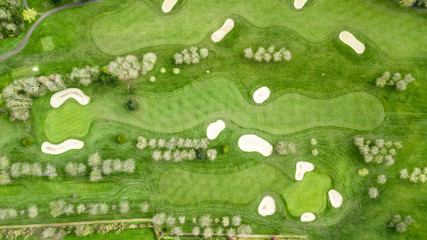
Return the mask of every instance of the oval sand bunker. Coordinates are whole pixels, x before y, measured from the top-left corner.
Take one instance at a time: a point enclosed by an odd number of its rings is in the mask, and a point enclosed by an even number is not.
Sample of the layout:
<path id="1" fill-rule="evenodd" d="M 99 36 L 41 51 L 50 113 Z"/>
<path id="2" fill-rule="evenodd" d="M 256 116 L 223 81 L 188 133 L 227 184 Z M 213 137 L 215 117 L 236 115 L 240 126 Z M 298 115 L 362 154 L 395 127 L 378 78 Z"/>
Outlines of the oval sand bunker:
<path id="1" fill-rule="evenodd" d="M 269 98 L 270 94 L 271 93 L 269 88 L 265 86 L 263 86 L 255 91 L 253 95 L 253 98 L 256 103 L 260 104 L 267 100 Z"/>
<path id="2" fill-rule="evenodd" d="M 265 140 L 255 135 L 248 134 L 250 135 L 243 135 L 243 136 L 239 138 L 238 144 L 241 150 L 247 152 L 258 152 L 262 154 L 264 156 L 270 156 L 272 153 L 273 149 L 272 145 Z"/>
<path id="3" fill-rule="evenodd" d="M 208 139 L 212 140 L 216 139 L 219 134 L 224 130 L 226 126 L 224 121 L 220 120 L 216 121 L 217 122 L 212 123 L 208 126 L 206 134 Z"/>
<path id="4" fill-rule="evenodd" d="M 265 196 L 267 197 L 264 197 L 260 204 L 258 209 L 258 213 L 262 216 L 266 216 L 273 215 L 276 211 L 276 207 L 275 202 L 273 198 L 269 196 Z"/>
<path id="5" fill-rule="evenodd" d="M 162 11 L 166 13 L 170 12 L 175 5 L 178 1 L 179 0 L 164 0 L 163 4 L 162 5 Z"/>
<path id="6" fill-rule="evenodd" d="M 331 189 L 328 193 L 329 199 L 331 203 L 331 204 L 334 208 L 338 208 L 342 205 L 343 201 L 343 198 L 341 194 L 337 191 L 333 189 Z"/>
<path id="7" fill-rule="evenodd" d="M 67 89 L 66 89 L 56 93 L 51 97 L 50 104 L 53 108 L 58 108 L 67 100 L 71 98 L 75 99 L 78 102 L 82 105 L 86 105 L 89 103 L 90 99 L 88 96 L 83 93 L 80 89 L 74 88 L 69 88 Z"/>
<path id="8" fill-rule="evenodd" d="M 295 0 L 294 2 L 294 6 L 296 9 L 300 9 L 304 6 L 307 1 L 308 0 Z"/>
<path id="9" fill-rule="evenodd" d="M 216 31 L 212 34 L 211 38 L 214 42 L 218 42 L 222 40 L 234 27 L 234 21 L 231 19 L 227 19 L 221 28 Z"/>
<path id="10" fill-rule="evenodd" d="M 301 161 L 299 162 L 297 162 L 296 167 L 295 179 L 298 181 L 301 181 L 303 179 L 306 172 L 313 171 L 315 167 L 312 163 Z"/>
<path id="11" fill-rule="evenodd" d="M 353 48 L 356 53 L 361 54 L 365 51 L 365 45 L 357 39 L 354 35 L 347 31 L 344 31 L 339 34 L 339 36 L 340 40 L 351 47 L 352 48 Z"/>
<path id="12" fill-rule="evenodd" d="M 304 222 L 310 222 L 315 220 L 316 218 L 316 216 L 312 213 L 307 212 L 307 213 L 302 214 L 301 217 L 301 221 Z"/>
<path id="13" fill-rule="evenodd" d="M 44 142 L 41 147 L 42 152 L 49 154 L 56 155 L 61 154 L 70 150 L 75 149 L 82 149 L 84 146 L 84 142 L 74 139 L 69 139 L 59 144 L 53 144 L 48 142 Z"/>

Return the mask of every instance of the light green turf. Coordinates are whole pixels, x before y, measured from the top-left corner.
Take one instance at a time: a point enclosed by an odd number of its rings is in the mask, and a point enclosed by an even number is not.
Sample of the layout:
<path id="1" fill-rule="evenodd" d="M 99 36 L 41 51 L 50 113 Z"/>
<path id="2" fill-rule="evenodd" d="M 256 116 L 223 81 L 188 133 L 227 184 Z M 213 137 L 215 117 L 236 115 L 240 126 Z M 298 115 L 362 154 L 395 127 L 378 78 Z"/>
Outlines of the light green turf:
<path id="1" fill-rule="evenodd" d="M 155 235 L 154 230 L 150 228 L 145 228 L 141 229 L 134 229 L 121 231 L 120 234 L 116 234 L 115 232 L 111 232 L 105 235 L 95 234 L 85 237 L 78 237 L 75 235 L 68 235 L 63 239 L 68 240 L 78 240 L 76 239 L 83 240 L 103 240 L 107 239 L 110 240 L 153 240 L 157 239 Z"/>
<path id="2" fill-rule="evenodd" d="M 54 49 L 55 47 L 54 43 L 53 42 L 52 36 L 47 36 L 49 37 L 45 37 L 41 39 L 41 43 L 44 51 L 49 51 Z"/>
<path id="3" fill-rule="evenodd" d="M 288 179 L 276 168 L 266 165 L 259 165 L 235 173 L 223 174 L 219 173 L 213 174 L 200 173 L 176 169 L 166 171 L 162 176 L 159 182 L 159 190 L 162 195 L 174 204 L 181 205 L 204 202 L 215 202 L 217 201 L 238 204 L 246 204 L 254 200 L 263 193 L 268 192 L 273 192 L 278 195 L 282 195 L 292 216 L 299 217 L 303 212 L 322 213 L 326 206 L 326 194 L 331 185 L 331 180 L 327 175 L 316 173 L 310 173 L 300 182 Z"/>
<path id="4" fill-rule="evenodd" d="M 115 13 L 106 15 L 97 19 L 92 28 L 93 38 L 100 49 L 109 54 L 122 54 L 145 47 L 163 44 L 191 44 L 199 41 L 211 34 L 221 26 L 226 18 L 238 14 L 249 20 L 252 24 L 263 27 L 280 26 L 286 26 L 297 32 L 307 39 L 313 41 L 323 41 L 325 37 L 333 35 L 337 38 L 340 31 L 347 30 L 354 33 L 356 37 L 366 44 L 367 48 L 371 48 L 370 41 L 374 41 L 382 49 L 393 55 L 415 56 L 421 53 L 427 54 L 425 43 L 427 39 L 427 25 L 412 15 L 403 15 L 397 12 L 387 11 L 377 8 L 369 1 L 361 1 L 357 2 L 336 0 L 321 0 L 310 2 L 300 11 L 296 11 L 293 7 L 292 1 L 274 0 L 266 2 L 241 0 L 223 1 L 219 5 L 217 0 L 193 0 L 186 1 L 184 7 L 172 10 L 173 14 L 165 14 L 141 1 L 135 1 Z M 401 29 L 394 27 L 404 22 L 405 27 Z M 159 8 L 162 1 L 155 1 L 155 7 Z M 340 4 L 340 8 L 335 7 Z"/>
<path id="5" fill-rule="evenodd" d="M 214 77 L 171 95 L 156 96 L 150 97 L 143 95 L 140 99 L 141 109 L 131 114 L 122 104 L 127 100 L 122 97 L 104 96 L 91 106 L 95 109 L 102 109 L 104 118 L 111 118 L 147 129 L 160 132 L 179 132 L 190 128 L 202 123 L 208 124 L 211 120 L 223 119 L 230 120 L 245 128 L 254 128 L 276 134 L 286 134 L 310 128 L 323 126 L 340 127 L 359 130 L 369 130 L 378 126 L 384 118 L 384 110 L 381 103 L 372 95 L 365 93 L 352 93 L 328 99 L 318 99 L 306 97 L 295 93 L 276 93 L 273 88 L 273 99 L 269 99 L 265 106 L 257 106 L 252 99 L 245 99 L 237 88 L 230 80 L 220 77 Z"/>
<path id="6" fill-rule="evenodd" d="M 283 194 L 285 198 L 288 209 L 291 215 L 295 216 L 299 216 L 306 212 L 318 213 L 322 212 L 325 208 L 327 203 L 327 194 L 324 194 L 330 189 L 331 185 L 331 179 L 327 175 L 310 172 L 306 173 L 302 181 L 296 184 L 291 185 L 285 190 Z"/>
<path id="7" fill-rule="evenodd" d="M 59 108 L 57 109 L 52 108 L 48 114 L 47 114 L 44 126 L 45 133 L 48 139 L 52 142 L 61 142 L 67 139 L 72 138 L 80 138 L 86 135 L 89 130 L 90 125 L 94 117 L 94 113 L 88 110 L 88 108 L 79 104 L 78 102 L 73 99 L 69 99 Z"/>

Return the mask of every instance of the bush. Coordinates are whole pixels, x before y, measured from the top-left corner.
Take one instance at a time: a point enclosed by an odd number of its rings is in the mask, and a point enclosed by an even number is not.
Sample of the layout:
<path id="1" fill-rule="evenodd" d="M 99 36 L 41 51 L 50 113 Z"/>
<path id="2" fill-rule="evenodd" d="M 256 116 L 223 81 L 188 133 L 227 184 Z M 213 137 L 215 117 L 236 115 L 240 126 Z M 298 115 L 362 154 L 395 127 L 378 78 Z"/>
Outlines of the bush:
<path id="1" fill-rule="evenodd" d="M 124 134 L 120 134 L 116 136 L 116 142 L 120 144 L 122 144 L 126 142 L 127 138 Z"/>
<path id="2" fill-rule="evenodd" d="M 197 159 L 201 160 L 205 160 L 207 157 L 206 152 L 202 149 L 196 149 L 196 155 Z"/>
<path id="3" fill-rule="evenodd" d="M 129 99 L 127 103 L 127 106 L 130 111 L 135 111 L 139 109 L 139 101 L 135 99 Z"/>
<path id="4" fill-rule="evenodd" d="M 226 154 L 230 151 L 230 149 L 229 145 L 225 144 L 221 146 L 223 147 L 221 148 L 223 153 Z"/>
<path id="5" fill-rule="evenodd" d="M 33 143 L 32 139 L 28 137 L 24 137 L 21 141 L 21 144 L 25 147 L 29 147 L 33 145 Z"/>

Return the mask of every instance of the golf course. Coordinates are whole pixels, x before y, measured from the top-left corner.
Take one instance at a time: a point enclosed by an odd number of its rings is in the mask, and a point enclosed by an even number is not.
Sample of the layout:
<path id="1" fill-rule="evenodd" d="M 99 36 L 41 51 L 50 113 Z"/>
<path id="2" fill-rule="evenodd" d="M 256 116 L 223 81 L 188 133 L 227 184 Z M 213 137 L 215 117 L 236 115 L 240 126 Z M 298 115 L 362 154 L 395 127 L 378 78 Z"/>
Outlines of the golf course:
<path id="1" fill-rule="evenodd" d="M 254 1 L 232 0 L 0 0 L 0 239 L 316 239 L 425 239 L 427 226 L 427 164 L 424 160 L 427 155 L 427 1 L 359 0 L 260 0 Z"/>

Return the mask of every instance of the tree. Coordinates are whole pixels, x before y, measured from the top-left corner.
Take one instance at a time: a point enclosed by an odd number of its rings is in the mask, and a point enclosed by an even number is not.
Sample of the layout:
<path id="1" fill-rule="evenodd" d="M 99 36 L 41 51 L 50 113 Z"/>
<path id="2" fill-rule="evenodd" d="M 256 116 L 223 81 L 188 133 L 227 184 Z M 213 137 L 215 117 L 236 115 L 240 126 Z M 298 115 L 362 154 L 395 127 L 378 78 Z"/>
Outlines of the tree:
<path id="1" fill-rule="evenodd" d="M 250 235 L 252 232 L 252 230 L 250 226 L 248 225 L 242 225 L 238 228 L 237 232 L 238 230 L 239 235 Z"/>
<path id="2" fill-rule="evenodd" d="M 238 215 L 234 216 L 233 215 L 232 221 L 232 225 L 238 227 L 236 226 L 240 226 L 241 222 L 241 217 Z"/>
<path id="3" fill-rule="evenodd" d="M 153 224 L 157 226 L 160 226 L 165 222 L 166 218 L 166 214 L 162 212 L 163 213 L 159 213 L 153 216 Z"/>
<path id="4" fill-rule="evenodd" d="M 122 144 L 126 142 L 127 138 L 124 134 L 118 134 L 116 137 L 116 142 L 120 144 Z"/>
<path id="5" fill-rule="evenodd" d="M 44 229 L 43 229 L 40 236 L 42 240 L 43 239 L 49 240 L 51 239 L 55 239 L 56 232 L 57 232 L 55 228 L 49 227 Z"/>
<path id="6" fill-rule="evenodd" d="M 211 225 L 212 221 L 211 216 L 209 215 L 204 215 L 200 217 L 199 223 L 201 227 L 209 227 Z"/>
<path id="7" fill-rule="evenodd" d="M 373 198 L 374 199 L 378 197 L 379 193 L 378 189 L 374 187 L 369 188 L 369 191 L 368 191 L 370 198 Z"/>
<path id="8" fill-rule="evenodd" d="M 396 88 L 398 91 L 402 91 L 406 90 L 407 84 L 405 81 L 401 80 L 396 83 Z"/>
<path id="9" fill-rule="evenodd" d="M 176 53 L 174 56 L 175 65 L 176 64 L 182 64 L 183 62 L 183 54 L 179 53 Z"/>
<path id="10" fill-rule="evenodd" d="M 213 232 L 212 228 L 208 227 L 206 227 L 203 232 L 203 237 L 207 239 L 211 237 L 212 237 L 213 233 Z"/>
<path id="11" fill-rule="evenodd" d="M 236 235 L 235 230 L 234 228 L 229 228 L 227 231 L 226 235 L 230 238 L 234 237 Z"/>
<path id="12" fill-rule="evenodd" d="M 319 153 L 317 149 L 313 149 L 312 151 L 312 155 L 315 156 L 317 156 Z"/>
<path id="13" fill-rule="evenodd" d="M 83 204 L 79 204 L 76 209 L 77 214 L 82 214 L 86 212 L 86 206 Z"/>
<path id="14" fill-rule="evenodd" d="M 119 57 L 114 61 L 110 62 L 108 66 L 108 71 L 110 74 L 119 78 L 119 80 L 125 81 L 125 80 L 137 78 L 142 68 L 140 62 L 139 64 L 138 59 L 136 56 L 130 55 L 125 56 L 127 57 Z M 149 67 L 149 66 L 147 61 L 142 61 L 148 66 L 145 66 L 145 68 Z"/>
<path id="15" fill-rule="evenodd" d="M 122 164 L 122 171 L 126 173 L 133 173 L 135 169 L 135 161 L 132 159 L 129 159 L 125 160 Z"/>
<path id="16" fill-rule="evenodd" d="M 171 216 L 168 216 L 166 220 L 166 224 L 169 226 L 174 226 L 176 221 L 175 217 Z"/>
<path id="17" fill-rule="evenodd" d="M 192 235 L 196 236 L 200 235 L 200 228 L 198 227 L 194 227 L 192 230 Z"/>
<path id="18" fill-rule="evenodd" d="M 129 202 L 125 200 L 125 201 L 120 202 L 120 213 L 124 214 L 129 212 L 130 206 L 129 207 Z"/>
<path id="19" fill-rule="evenodd" d="M 66 175 L 73 176 L 77 176 L 78 172 L 78 164 L 74 162 L 70 162 L 68 163 L 67 163 L 65 167 L 65 172 L 68 174 Z"/>
<path id="20" fill-rule="evenodd" d="M 144 75 L 153 69 L 155 64 L 157 60 L 157 56 L 153 53 L 149 52 L 149 53 L 144 54 L 142 64 L 142 68 L 141 73 Z"/>
<path id="21" fill-rule="evenodd" d="M 400 172 L 400 178 L 403 179 L 408 179 L 409 175 L 409 174 L 406 168 L 404 170 L 403 168 Z"/>
<path id="22" fill-rule="evenodd" d="M 29 205 L 28 212 L 28 217 L 31 219 L 33 219 L 37 217 L 38 215 L 38 209 L 36 205 L 31 205 L 30 207 Z"/>
<path id="23" fill-rule="evenodd" d="M 51 201 L 49 204 L 50 212 L 51 216 L 55 218 L 63 214 L 63 211 L 66 205 L 66 202 L 63 200 L 57 200 L 55 201 Z"/>
<path id="24" fill-rule="evenodd" d="M 146 202 L 145 202 L 141 204 L 141 212 L 145 213 L 149 211 L 149 204 Z"/>
<path id="25" fill-rule="evenodd" d="M 29 147 L 33 145 L 33 140 L 32 142 L 31 138 L 27 137 L 24 137 L 21 141 L 21 143 L 23 146 L 28 148 Z"/>
<path id="26" fill-rule="evenodd" d="M 162 152 L 158 150 L 154 150 L 156 151 L 153 151 L 152 156 L 153 160 L 158 161 L 162 160 Z"/>
<path id="27" fill-rule="evenodd" d="M 386 180 L 386 176 L 383 174 L 379 175 L 378 175 L 377 179 L 377 183 L 380 184 L 385 184 L 387 179 Z"/>
<path id="28" fill-rule="evenodd" d="M 101 157 L 99 153 L 97 152 L 89 156 L 88 161 L 88 165 L 91 167 L 97 167 L 101 165 Z"/>
<path id="29" fill-rule="evenodd" d="M 53 179 L 53 178 L 57 177 L 57 172 L 56 168 L 52 165 L 48 164 L 46 166 L 45 173 L 43 173 L 51 179 Z"/>
<path id="30" fill-rule="evenodd" d="M 413 218 L 409 215 L 404 217 L 404 222 L 406 226 L 408 226 L 415 222 Z"/>
<path id="31" fill-rule="evenodd" d="M 401 223 L 396 224 L 396 231 L 400 233 L 405 232 L 406 232 L 407 227 L 406 226 L 404 222 L 399 222 Z"/>
<path id="32" fill-rule="evenodd" d="M 6 185 L 11 183 L 11 180 L 9 174 L 5 171 L 0 171 L 0 186 Z"/>
<path id="33" fill-rule="evenodd" d="M 7 156 L 4 156 L 0 157 L 0 170 L 5 170 L 9 169 L 10 165 L 10 162 Z"/>
<path id="34" fill-rule="evenodd" d="M 209 50 L 205 48 L 201 48 L 199 52 L 200 52 L 200 56 L 203 58 L 204 58 L 208 57 L 209 53 Z"/>
<path id="35" fill-rule="evenodd" d="M 142 150 L 147 147 L 148 143 L 147 145 L 147 139 L 141 136 L 140 135 L 137 139 L 137 143 L 136 147 L 141 150 Z"/>
<path id="36" fill-rule="evenodd" d="M 245 58 L 253 58 L 254 56 L 254 52 L 253 54 L 252 48 L 248 48 L 244 50 L 244 54 Z"/>
<path id="37" fill-rule="evenodd" d="M 206 154 L 208 159 L 212 161 L 214 161 L 216 159 L 217 155 L 217 150 L 215 149 L 211 149 L 207 150 Z"/>
<path id="38" fill-rule="evenodd" d="M 89 178 L 91 182 L 97 182 L 102 180 L 102 174 L 101 170 L 97 167 L 93 167 L 91 172 L 90 173 Z"/>
<path id="39" fill-rule="evenodd" d="M 132 98 L 128 100 L 127 104 L 127 108 L 131 111 L 135 111 L 139 109 L 139 101 L 136 99 Z"/>
<path id="40" fill-rule="evenodd" d="M 415 4 L 417 0 L 399 0 L 399 4 L 404 7 L 410 7 L 414 5 Z"/>

